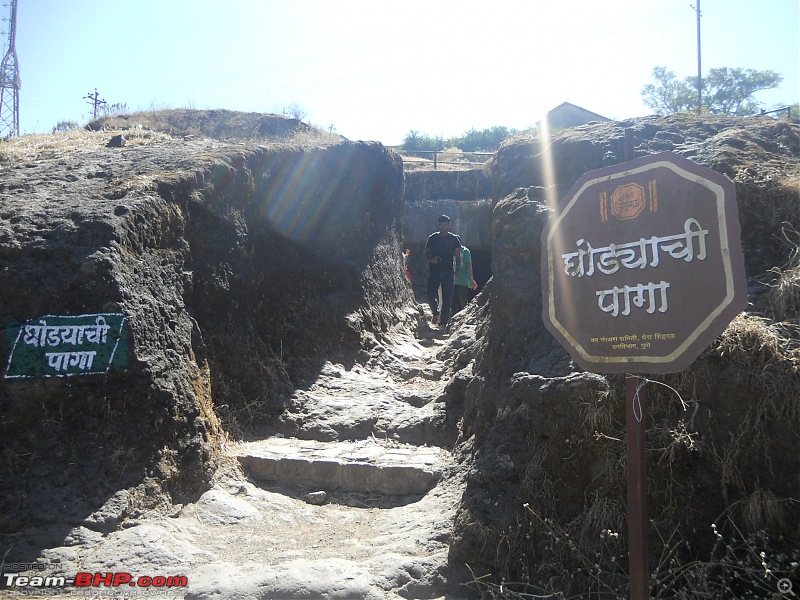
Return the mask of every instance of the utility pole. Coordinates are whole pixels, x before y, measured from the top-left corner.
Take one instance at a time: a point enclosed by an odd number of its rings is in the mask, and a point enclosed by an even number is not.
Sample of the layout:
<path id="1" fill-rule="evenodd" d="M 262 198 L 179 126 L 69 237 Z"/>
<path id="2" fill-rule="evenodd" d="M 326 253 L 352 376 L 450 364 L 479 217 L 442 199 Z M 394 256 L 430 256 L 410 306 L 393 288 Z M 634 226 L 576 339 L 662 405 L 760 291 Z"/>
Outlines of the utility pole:
<path id="1" fill-rule="evenodd" d="M 698 95 L 697 106 L 697 115 L 701 114 L 702 110 L 702 82 L 701 59 L 701 17 L 700 0 L 696 0 L 696 4 L 697 36 L 697 62 L 698 68 L 697 91 Z"/>
<path id="2" fill-rule="evenodd" d="M 10 0 L 9 38 L 7 51 L 0 65 L 0 136 L 7 138 L 19 136 L 19 93 L 21 85 L 17 55 L 15 47 L 17 8 L 17 0 Z"/>
<path id="3" fill-rule="evenodd" d="M 98 109 L 101 105 L 105 105 L 107 101 L 98 99 L 99 95 L 96 88 L 93 95 L 90 91 L 84 98 L 88 100 L 86 102 L 93 105 L 93 119 L 97 119 L 98 113 Z"/>

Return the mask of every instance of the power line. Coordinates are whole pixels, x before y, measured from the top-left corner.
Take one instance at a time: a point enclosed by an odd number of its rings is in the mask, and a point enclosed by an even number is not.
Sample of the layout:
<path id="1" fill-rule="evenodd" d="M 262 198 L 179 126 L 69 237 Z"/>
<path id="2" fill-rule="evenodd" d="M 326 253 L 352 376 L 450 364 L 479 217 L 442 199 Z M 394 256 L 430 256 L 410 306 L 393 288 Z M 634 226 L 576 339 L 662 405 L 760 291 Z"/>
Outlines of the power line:
<path id="1" fill-rule="evenodd" d="M 697 22 L 697 60 L 698 76 L 697 91 L 698 95 L 697 108 L 697 114 L 702 113 L 702 82 L 701 59 L 701 15 L 700 0 L 696 0 L 697 4 L 696 6 Z"/>
<path id="2" fill-rule="evenodd" d="M 15 46 L 17 7 L 17 0 L 11 0 L 10 9 L 8 48 L 0 66 L 0 137 L 12 137 L 19 136 L 19 94 L 21 83 L 18 60 Z"/>
<path id="3" fill-rule="evenodd" d="M 104 99 L 100 100 L 99 98 L 99 94 L 96 88 L 93 95 L 90 91 L 84 98 L 87 102 L 93 106 L 93 119 L 97 119 L 99 107 L 108 104 Z"/>

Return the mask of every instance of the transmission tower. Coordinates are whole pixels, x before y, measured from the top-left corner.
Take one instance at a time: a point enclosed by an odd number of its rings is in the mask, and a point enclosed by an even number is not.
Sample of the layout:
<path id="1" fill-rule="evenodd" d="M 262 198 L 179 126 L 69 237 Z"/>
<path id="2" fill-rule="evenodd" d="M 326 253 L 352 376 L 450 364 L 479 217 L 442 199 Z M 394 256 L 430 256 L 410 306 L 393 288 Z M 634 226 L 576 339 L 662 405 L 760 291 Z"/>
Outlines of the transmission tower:
<path id="1" fill-rule="evenodd" d="M 0 65 L 0 137 L 7 137 L 19 136 L 19 93 L 21 85 L 17 55 L 15 47 L 17 7 L 17 0 L 10 0 L 9 38 L 7 51 Z"/>

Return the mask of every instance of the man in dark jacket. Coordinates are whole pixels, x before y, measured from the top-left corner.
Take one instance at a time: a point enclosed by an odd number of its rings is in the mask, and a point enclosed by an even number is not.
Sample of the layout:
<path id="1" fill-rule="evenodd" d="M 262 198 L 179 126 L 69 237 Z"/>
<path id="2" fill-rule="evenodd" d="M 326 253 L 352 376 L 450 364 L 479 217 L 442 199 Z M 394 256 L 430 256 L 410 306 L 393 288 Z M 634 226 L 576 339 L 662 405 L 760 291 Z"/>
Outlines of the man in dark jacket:
<path id="1" fill-rule="evenodd" d="M 429 272 L 426 289 L 428 302 L 433 315 L 433 323 L 438 323 L 443 330 L 449 321 L 451 314 L 454 280 L 454 257 L 456 264 L 456 270 L 460 269 L 461 263 L 461 242 L 458 236 L 450 232 L 450 217 L 443 215 L 437 219 L 438 231 L 430 235 L 427 240 L 424 253 L 429 263 Z M 438 293 L 440 285 L 442 292 L 442 303 L 440 312 Z"/>

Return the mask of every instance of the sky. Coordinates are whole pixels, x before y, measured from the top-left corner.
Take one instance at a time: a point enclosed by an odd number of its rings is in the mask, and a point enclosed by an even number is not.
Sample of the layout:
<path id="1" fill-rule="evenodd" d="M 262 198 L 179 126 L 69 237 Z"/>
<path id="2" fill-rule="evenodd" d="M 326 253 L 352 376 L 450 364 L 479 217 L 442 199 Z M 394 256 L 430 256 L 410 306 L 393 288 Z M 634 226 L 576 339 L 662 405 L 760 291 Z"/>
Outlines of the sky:
<path id="1" fill-rule="evenodd" d="M 20 134 L 49 133 L 59 121 L 88 122 L 92 116 L 91 93 L 110 104 L 124 104 L 129 111 L 175 108 L 219 109 L 278 114 L 293 106 L 303 109 L 308 123 L 355 140 L 377 140 L 386 145 L 399 145 L 410 131 L 447 138 L 500 125 L 524 131 L 551 109 L 566 101 L 615 120 L 652 113 L 642 102 L 641 88 L 652 81 L 653 67 L 664 66 L 681 78 L 697 75 L 697 1 L 701 4 L 700 52 L 703 75 L 711 68 L 737 67 L 778 72 L 784 79 L 779 88 L 758 92 L 754 97 L 766 110 L 800 101 L 800 57 L 798 0 L 357 0 L 18 0 L 16 47 L 20 77 Z M 9 0 L 4 0 L 2 30 L 8 32 Z"/>

